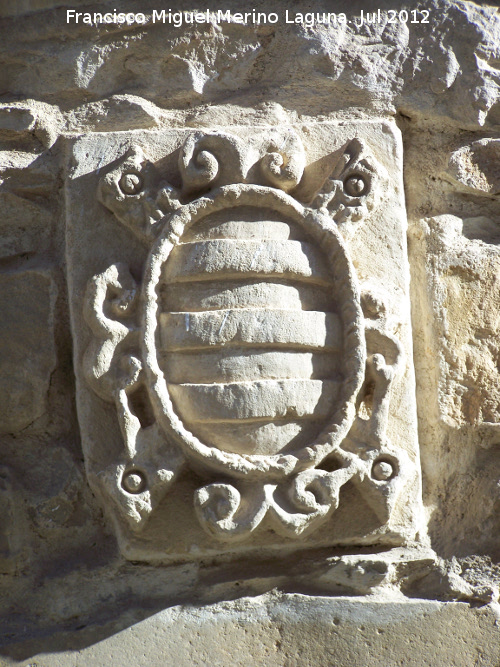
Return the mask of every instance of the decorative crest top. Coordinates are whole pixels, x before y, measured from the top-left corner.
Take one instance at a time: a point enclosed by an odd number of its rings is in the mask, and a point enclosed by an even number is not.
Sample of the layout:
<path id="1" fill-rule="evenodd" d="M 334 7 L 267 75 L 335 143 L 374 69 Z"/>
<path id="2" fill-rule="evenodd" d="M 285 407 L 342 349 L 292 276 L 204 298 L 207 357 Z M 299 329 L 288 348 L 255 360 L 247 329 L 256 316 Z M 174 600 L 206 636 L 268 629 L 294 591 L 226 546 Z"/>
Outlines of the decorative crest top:
<path id="1" fill-rule="evenodd" d="M 212 189 L 231 184 L 253 184 L 272 187 L 291 194 L 302 180 L 305 167 L 305 151 L 297 132 L 292 128 L 268 130 L 246 142 L 237 136 L 227 132 L 211 132 L 195 131 L 189 134 L 179 151 L 178 166 L 183 186 L 178 189 L 162 180 L 155 166 L 144 157 L 143 149 L 133 145 L 115 168 L 100 179 L 98 199 L 116 215 L 119 220 L 148 244 L 156 237 L 162 218 L 185 203 Z M 325 208 L 338 224 L 360 220 L 373 208 L 376 200 L 375 180 L 383 180 L 383 169 L 375 160 L 363 142 L 354 138 L 347 145 L 333 169 L 313 199 L 312 208 Z"/>

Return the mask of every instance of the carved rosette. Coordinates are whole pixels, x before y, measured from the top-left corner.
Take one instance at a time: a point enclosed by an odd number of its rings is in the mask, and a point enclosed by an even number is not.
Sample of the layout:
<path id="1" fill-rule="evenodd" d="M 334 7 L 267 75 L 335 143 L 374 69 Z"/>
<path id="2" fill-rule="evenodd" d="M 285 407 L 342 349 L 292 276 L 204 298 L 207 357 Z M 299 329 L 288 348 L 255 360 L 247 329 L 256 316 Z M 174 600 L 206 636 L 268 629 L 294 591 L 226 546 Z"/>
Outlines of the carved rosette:
<path id="1" fill-rule="evenodd" d="M 406 471 L 405 458 L 385 438 L 391 383 L 401 367 L 401 344 L 383 329 L 383 300 L 361 292 L 339 225 L 361 221 L 376 204 L 375 181 L 385 176 L 361 140 L 353 139 L 309 207 L 292 196 L 304 174 L 305 154 L 298 136 L 291 128 L 268 133 L 265 141 L 244 142 L 231 134 L 192 132 L 180 148 L 178 165 L 183 186 L 178 190 L 164 182 L 139 147 L 132 147 L 114 169 L 102 176 L 97 197 L 149 250 L 140 285 L 119 260 L 88 283 L 84 315 L 94 337 L 84 356 L 85 377 L 100 398 L 115 404 L 124 442 L 121 458 L 100 474 L 100 482 L 134 530 L 140 531 L 185 466 L 203 480 L 192 500 L 200 525 L 217 540 L 243 540 L 263 522 L 284 537 L 297 539 L 317 529 L 338 508 L 340 490 L 347 482 L 358 486 L 383 524 L 387 521 Z M 371 402 L 368 417 L 364 399 L 369 393 Z"/>

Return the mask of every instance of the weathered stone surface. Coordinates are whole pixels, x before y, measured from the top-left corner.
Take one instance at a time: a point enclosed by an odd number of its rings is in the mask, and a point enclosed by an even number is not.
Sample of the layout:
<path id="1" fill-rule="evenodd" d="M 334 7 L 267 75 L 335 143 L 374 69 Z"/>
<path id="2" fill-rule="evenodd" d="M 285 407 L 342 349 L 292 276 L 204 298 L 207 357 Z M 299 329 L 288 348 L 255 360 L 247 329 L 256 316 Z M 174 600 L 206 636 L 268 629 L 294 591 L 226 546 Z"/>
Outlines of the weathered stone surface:
<path id="1" fill-rule="evenodd" d="M 52 222 L 50 213 L 47 209 L 11 192 L 2 192 L 0 196 L 0 206 L 2 210 L 2 215 L 0 219 L 0 232 L 2 240 L 0 246 L 0 257 L 7 257 L 36 252 L 40 247 L 45 239 L 51 232 Z"/>
<path id="2" fill-rule="evenodd" d="M 124 153 L 122 135 L 86 135 L 73 142 L 71 172 L 68 184 L 68 261 L 76 354 L 79 416 L 91 482 L 118 525 L 121 545 L 128 558 L 159 561 L 234 549 L 292 547 L 297 538 L 311 545 L 412 541 L 420 524 L 418 475 L 409 324 L 406 296 L 408 279 L 404 255 L 404 222 L 397 130 L 385 122 L 376 123 L 299 125 L 282 129 L 263 126 L 256 137 L 247 126 L 187 133 L 176 129 L 128 135 L 135 143 Z M 329 360 L 321 379 L 304 373 L 299 354 L 317 353 L 316 366 Z M 186 512 L 184 535 L 164 529 L 169 515 Z M 106 416 L 115 451 L 102 448 L 101 436 Z M 303 307 L 300 296 L 304 287 L 323 305 Z M 337 511 L 340 488 L 348 484 L 351 499 Z M 167 304 L 187 298 L 192 302 L 188 311 Z M 97 239 L 107 252 L 101 261 L 94 251 Z M 224 359 L 224 377 L 218 375 L 214 362 Z M 197 300 L 199 295 L 212 300 L 207 310 Z M 267 354 L 267 370 L 263 372 L 259 355 Z M 116 406 L 120 430 L 107 403 Z M 164 163 L 162 174 L 147 157 Z M 180 499 L 194 493 L 191 507 Z M 104 164 L 101 140 L 108 145 Z M 331 214 L 344 238 L 331 225 Z M 105 214 L 102 203 L 116 216 Z"/>
<path id="3" fill-rule="evenodd" d="M 463 147 L 453 153 L 450 158 L 447 174 L 450 182 L 467 193 L 488 196 L 494 198 L 500 196 L 500 169 L 498 165 L 500 158 L 500 139 L 481 139 Z"/>
<path id="4" fill-rule="evenodd" d="M 35 125 L 35 116 L 30 109 L 25 107 L 12 105 L 3 105 L 0 109 L 0 133 L 8 136 L 11 135 L 17 136 L 19 134 L 28 133 L 34 129 Z"/>
<path id="5" fill-rule="evenodd" d="M 222 102 L 230 93 L 234 103 L 261 103 L 263 88 L 267 99 L 285 104 L 290 97 L 298 113 L 313 114 L 312 105 L 319 108 L 319 113 L 354 111 L 361 106 L 369 112 L 402 110 L 407 115 L 426 118 L 449 119 L 459 127 L 476 128 L 500 123 L 499 91 L 500 21 L 494 3 L 480 5 L 449 0 L 428 0 L 418 8 L 430 14 L 412 16 L 413 5 L 394 4 L 387 0 L 319 9 L 345 13 L 349 23 L 328 26 L 284 22 L 287 9 L 293 22 L 298 11 L 303 16 L 312 10 L 310 6 L 292 8 L 284 1 L 275 2 L 272 9 L 262 0 L 253 3 L 256 12 L 276 11 L 281 19 L 275 24 L 223 22 L 214 29 L 207 24 L 177 26 L 161 23 L 141 25 L 118 24 L 91 26 L 66 22 L 66 9 L 58 6 L 41 21 L 38 14 L 23 17 L 22 41 L 15 30 L 7 30 L 12 20 L 5 19 L 5 36 L 0 53 L 3 89 L 49 102 L 56 97 L 71 102 L 81 120 L 84 104 L 88 103 L 89 124 L 103 122 L 95 113 L 95 102 L 127 90 L 163 107 Z M 161 10 L 157 3 L 144 2 L 139 8 L 132 2 L 129 9 L 151 18 L 153 9 Z M 380 22 L 359 24 L 360 8 L 366 13 L 382 11 Z M 232 12 L 249 12 L 248 5 L 238 1 L 231 6 Z M 57 44 L 57 59 L 43 47 L 51 39 Z M 23 56 L 26 42 L 38 47 L 28 60 Z M 192 10 L 190 4 L 179 2 L 172 11 Z M 98 11 L 114 11 L 114 3 L 103 3 Z M 52 73 L 42 81 L 37 73 L 45 68 Z M 398 19 L 400 10 L 408 11 L 408 21 Z M 210 2 L 205 6 L 216 12 L 221 6 Z M 2 10 L 5 17 L 20 10 Z M 85 49 L 85 43 L 92 41 L 92 48 Z M 197 39 L 190 39 L 193 29 Z"/>
<path id="6" fill-rule="evenodd" d="M 32 136 L 37 138 L 45 147 L 52 147 L 62 127 L 63 119 L 58 108 L 37 100 L 28 100 L 24 102 L 16 102 L 5 104 L 0 104 L 0 140 L 12 140 L 17 141 L 29 138 Z"/>
<path id="7" fill-rule="evenodd" d="M 41 652 L 36 642 L 10 649 L 16 655 L 30 653 L 30 658 L 16 663 L 24 667 L 35 664 L 51 667 L 124 664 L 132 661 L 139 667 L 158 667 L 173 663 L 185 667 L 219 664 L 239 666 L 262 665 L 300 667 L 307 665 L 368 665 L 375 667 L 433 667 L 440 665 L 467 667 L 476 664 L 495 667 L 500 657 L 496 609 L 489 607 L 471 609 L 467 604 L 414 600 L 361 600 L 353 598 L 333 599 L 276 593 L 269 595 L 216 604 L 194 610 L 184 607 L 173 607 L 133 624 L 133 613 L 129 613 L 128 628 L 120 631 L 120 624 L 85 629 L 79 632 L 54 637 L 57 653 L 48 641 Z"/>
<path id="8" fill-rule="evenodd" d="M 442 215 L 423 221 L 423 230 L 428 243 L 427 250 L 429 261 L 429 278 L 432 282 L 430 298 L 434 314 L 436 340 L 440 341 L 439 359 L 442 372 L 439 392 L 442 415 L 448 424 L 460 425 L 464 423 L 498 422 L 500 417 L 498 354 L 499 335 L 497 305 L 499 301 L 498 278 L 499 251 L 496 245 L 483 241 L 497 232 L 495 222 L 483 217 L 463 219 L 452 215 Z"/>
<path id="9" fill-rule="evenodd" d="M 27 557 L 27 548 L 28 537 L 23 500 L 19 488 L 17 488 L 13 473 L 7 466 L 1 466 L 0 471 L 0 500 L 1 504 L 0 521 L 0 573 L 4 575 L 9 574 L 16 574 L 23 564 Z"/>
<path id="10" fill-rule="evenodd" d="M 498 522 L 498 415 L 496 399 L 498 370 L 496 353 L 497 335 L 496 316 L 498 300 L 496 293 L 498 262 L 498 204 L 493 196 L 485 191 L 485 183 L 494 179 L 495 161 L 485 158 L 484 147 L 489 151 L 491 139 L 476 141 L 474 135 L 451 133 L 444 137 L 432 133 L 434 149 L 424 152 L 423 146 L 429 143 L 429 135 L 418 136 L 409 127 L 407 138 L 407 154 L 410 167 L 407 175 L 410 230 L 410 253 L 412 269 L 414 332 L 417 387 L 421 407 L 420 436 L 423 468 L 426 481 L 427 503 L 435 508 L 429 527 L 436 549 L 445 556 L 479 553 L 499 554 L 495 538 Z"/>
<path id="11" fill-rule="evenodd" d="M 500 427 L 498 290 L 500 95 L 500 17 L 496 4 L 454 0 L 424 0 L 417 6 L 386 0 L 335 4 L 326 10 L 346 13 L 346 22 L 314 23 L 310 4 L 256 1 L 255 12 L 277 12 L 277 23 L 244 22 L 233 14 L 252 10 L 240 0 L 231 4 L 232 17 L 217 23 L 152 23 L 152 12 L 168 5 L 133 0 L 89 6 L 87 0 L 4 2 L 0 8 L 0 433 L 0 594 L 1 660 L 35 664 L 186 664 L 493 665 L 499 662 L 496 622 L 500 587 Z M 67 22 L 66 11 L 115 11 L 145 12 L 146 24 Z M 181 0 L 171 12 L 193 8 Z"/>
<path id="12" fill-rule="evenodd" d="M 36 428 L 38 420 L 46 414 L 50 376 L 56 365 L 56 359 L 53 326 L 55 287 L 49 272 L 32 270 L 7 274 L 0 274 L 0 310 L 2 317 L 0 324 L 0 355 L 2 370 L 0 385 L 0 428 L 2 433 L 12 433 L 31 427 Z"/>

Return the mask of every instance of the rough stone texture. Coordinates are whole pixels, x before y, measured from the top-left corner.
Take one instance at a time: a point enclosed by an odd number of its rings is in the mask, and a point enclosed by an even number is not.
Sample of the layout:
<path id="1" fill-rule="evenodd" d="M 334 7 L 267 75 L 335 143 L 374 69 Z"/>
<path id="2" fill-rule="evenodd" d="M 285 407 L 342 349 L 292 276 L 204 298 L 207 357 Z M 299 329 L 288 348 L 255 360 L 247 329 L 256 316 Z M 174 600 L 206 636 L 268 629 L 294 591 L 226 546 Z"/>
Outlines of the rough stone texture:
<path id="1" fill-rule="evenodd" d="M 465 604 L 422 601 L 361 600 L 347 597 L 341 600 L 274 593 L 269 595 L 213 605 L 195 610 L 174 607 L 140 621 L 131 616 L 123 624 L 133 626 L 120 631 L 120 624 L 84 630 L 78 635 L 68 633 L 56 638 L 60 653 L 48 653 L 34 642 L 30 648 L 35 657 L 16 663 L 25 667 L 35 664 L 45 667 L 83 667 L 87 665 L 117 665 L 127 663 L 133 655 L 137 667 L 158 667 L 169 664 L 200 666 L 215 664 L 248 667 L 255 665 L 302 667 L 311 665 L 369 665 L 375 667 L 419 667 L 480 665 L 495 667 L 499 658 L 497 618 L 491 609 L 469 610 Z M 101 639 L 87 647 L 89 636 Z M 12 651 L 22 656 L 22 648 Z"/>
<path id="2" fill-rule="evenodd" d="M 353 15 L 382 10 L 381 23 L 322 25 L 285 24 L 285 12 L 311 12 L 310 5 L 256 2 L 254 10 L 280 13 L 278 24 L 162 25 L 67 25 L 65 10 L 112 12 L 117 3 L 4 2 L 0 8 L 0 433 L 0 609 L 2 633 L 0 663 L 30 665 L 190 664 L 351 665 L 498 665 L 500 420 L 498 286 L 500 114 L 500 14 L 495 4 L 455 0 L 422 0 L 417 10 L 429 13 L 429 23 L 389 22 L 387 12 L 416 9 L 399 1 L 337 3 L 329 10 Z M 276 537 L 275 526 L 263 524 L 275 547 L 269 551 L 252 518 L 250 534 L 233 548 L 224 536 L 240 501 L 257 496 L 258 484 L 236 482 L 235 471 L 250 468 L 249 449 L 273 464 L 297 433 L 310 445 L 317 420 L 338 398 L 335 374 L 344 362 L 342 316 L 328 304 L 332 265 L 325 255 L 332 232 L 320 243 L 296 236 L 288 218 L 256 215 L 254 232 L 241 248 L 247 219 L 230 217 L 181 237 L 185 216 L 220 187 L 240 192 L 264 186 L 281 200 L 323 213 L 342 238 L 360 290 L 345 300 L 403 344 L 405 375 L 392 387 L 386 422 L 395 457 L 406 455 L 413 480 L 373 530 L 377 494 L 369 492 L 362 506 L 351 488 L 336 499 L 345 470 L 336 459 L 298 473 L 292 495 L 275 495 L 288 514 L 295 514 L 294 502 L 325 522 L 305 537 Z M 178 416 L 208 444 L 212 459 L 186 465 L 181 428 L 156 425 L 163 414 L 140 370 L 151 318 L 139 317 L 154 292 L 161 303 L 158 346 Z M 368 179 L 373 159 L 385 169 L 390 186 L 373 201 L 361 196 L 354 218 L 344 219 L 338 196 L 359 194 L 361 185 L 331 171 L 347 142 L 357 137 L 371 150 L 356 174 Z M 163 214 L 171 212 L 181 242 L 160 277 L 165 289 L 148 291 L 145 269 L 165 234 Z M 358 417 L 370 417 L 370 387 L 395 350 L 389 346 L 358 373 L 366 380 L 355 404 Z M 293 403 L 295 418 L 282 427 L 249 430 L 241 419 L 264 418 L 262 405 L 286 415 Z M 302 349 L 234 352 L 230 342 L 287 344 L 289 334 Z M 368 517 L 373 524 L 344 540 L 326 530 L 335 516 L 347 532 Z M 380 460 L 365 478 L 382 485 L 396 459 Z M 125 1 L 116 9 L 150 14 L 168 4 Z M 236 289 L 214 289 L 226 273 L 247 276 Z M 226 133 L 222 171 L 213 161 L 216 134 Z M 289 161 L 290 127 L 299 134 L 301 147 Z M 227 427 L 213 419 L 218 410 L 241 421 Z M 207 515 L 219 521 L 219 533 L 200 528 Z M 358 447 L 346 442 L 339 449 L 362 461 Z M 318 281 L 297 292 L 291 277 Z M 205 273 L 198 290 L 184 289 L 188 281 Z M 264 127 L 275 143 L 258 149 Z M 366 325 L 368 347 L 382 342 Z M 267 276 L 259 285 L 248 280 L 248 271 Z M 164 492 L 171 481 L 178 498 L 172 503 Z M 221 457 L 232 463 L 223 475 L 217 467 Z M 271 267 L 288 278 L 269 281 Z M 275 313 L 287 307 L 288 328 Z M 234 2 L 231 11 L 250 11 L 243 2 Z M 159 493 L 142 488 L 151 479 Z M 125 155 L 133 143 L 143 150 Z M 164 438 L 169 428 L 181 435 Z"/>
<path id="3" fill-rule="evenodd" d="M 0 388 L 0 401 L 1 405 L 0 432 L 5 433 L 20 432 L 34 424 L 48 411 L 47 400 L 51 374 L 56 365 L 53 314 L 55 297 L 54 285 L 49 273 L 38 271 L 27 271 L 0 275 L 0 309 L 2 313 L 0 328 L 0 358 L 2 366 L 2 374 Z"/>

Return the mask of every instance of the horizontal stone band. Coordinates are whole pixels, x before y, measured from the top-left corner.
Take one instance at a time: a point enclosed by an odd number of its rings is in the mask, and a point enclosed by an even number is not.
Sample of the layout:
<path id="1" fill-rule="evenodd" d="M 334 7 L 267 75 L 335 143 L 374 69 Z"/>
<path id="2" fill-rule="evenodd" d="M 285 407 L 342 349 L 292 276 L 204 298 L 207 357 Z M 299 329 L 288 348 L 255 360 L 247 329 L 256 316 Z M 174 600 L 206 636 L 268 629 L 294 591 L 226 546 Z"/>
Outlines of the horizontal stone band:
<path id="1" fill-rule="evenodd" d="M 332 411 L 341 383 L 334 381 L 308 380 L 288 379 L 290 380 L 270 380 L 254 382 L 213 384 L 169 384 L 168 388 L 175 404 L 182 407 L 183 417 L 189 422 L 212 422 L 233 420 L 304 419 L 326 418 Z"/>
<path id="2" fill-rule="evenodd" d="M 339 355 L 328 353 L 301 352 L 286 350 L 265 350 L 233 347 L 220 349 L 209 352 L 172 352 L 166 354 L 162 364 L 168 382 L 177 383 L 209 383 L 247 381 L 266 379 L 325 379 L 332 378 L 339 369 Z"/>
<path id="3" fill-rule="evenodd" d="M 166 282 L 181 282 L 225 277 L 229 278 L 236 275 L 246 278 L 254 276 L 278 276 L 301 279 L 320 284 L 329 285 L 332 279 L 321 253 L 313 244 L 291 240 L 276 240 L 258 241 L 227 239 L 218 239 L 180 244 L 173 249 L 165 265 L 163 277 Z"/>
<path id="4" fill-rule="evenodd" d="M 212 239 L 264 240 L 290 240 L 293 236 L 293 240 L 306 240 L 305 234 L 302 228 L 292 223 L 279 220 L 262 219 L 263 210 L 255 209 L 248 211 L 247 219 L 234 219 L 238 216 L 244 215 L 243 211 L 238 209 L 229 209 L 225 211 L 220 211 L 215 215 L 204 218 L 183 235 L 183 242 L 189 242 Z"/>
<path id="5" fill-rule="evenodd" d="M 267 308 L 327 311 L 335 310 L 332 306 L 334 298 L 331 287 L 327 288 L 304 284 L 299 282 L 287 284 L 283 282 L 254 280 L 246 282 L 228 280 L 209 283 L 205 281 L 193 282 L 188 285 L 182 283 L 163 285 L 162 290 L 162 309 L 171 312 L 213 310 L 239 308 Z"/>
<path id="6" fill-rule="evenodd" d="M 228 421 L 191 423 L 190 428 L 195 435 L 207 444 L 229 452 L 251 455 L 274 455 L 282 452 L 290 443 L 293 449 L 304 446 L 313 441 L 321 429 L 322 420 L 313 419 L 282 420 L 262 419 L 256 420 Z"/>
<path id="7" fill-rule="evenodd" d="M 284 346 L 292 348 L 307 348 L 328 351 L 340 351 L 342 347 L 342 332 L 340 318 L 334 313 L 327 313 L 314 311 L 243 309 L 187 313 L 164 313 L 160 314 L 161 340 L 161 350 L 166 351 L 197 349 L 226 345 L 239 346 Z"/>

